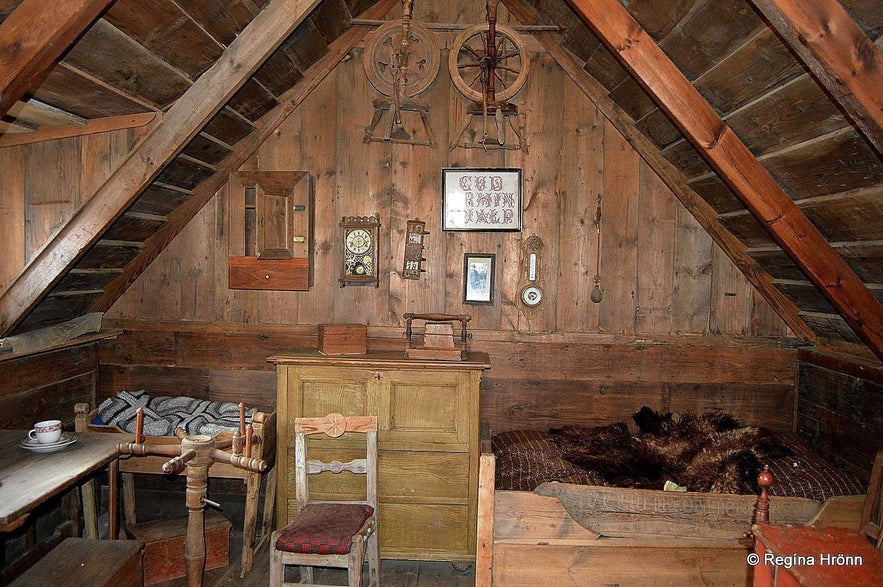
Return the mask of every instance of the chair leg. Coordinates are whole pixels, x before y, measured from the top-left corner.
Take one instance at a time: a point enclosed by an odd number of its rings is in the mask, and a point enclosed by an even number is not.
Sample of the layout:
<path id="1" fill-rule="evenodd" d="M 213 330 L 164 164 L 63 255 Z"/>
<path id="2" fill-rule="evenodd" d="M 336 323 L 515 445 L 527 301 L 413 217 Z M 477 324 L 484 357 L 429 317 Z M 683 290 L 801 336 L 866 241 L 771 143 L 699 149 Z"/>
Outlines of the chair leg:
<path id="1" fill-rule="evenodd" d="M 365 542 L 363 536 L 355 536 L 347 559 L 348 565 L 348 587 L 361 587 L 362 583 L 362 570 L 365 553 Z"/>
<path id="2" fill-rule="evenodd" d="M 313 570 L 313 566 L 300 566 L 301 583 L 310 584 L 314 584 Z"/>
<path id="3" fill-rule="evenodd" d="M 270 566 L 269 581 L 270 587 L 282 587 L 283 583 L 283 579 L 284 567 L 276 550 L 271 547 L 270 560 Z"/>
<path id="4" fill-rule="evenodd" d="M 368 539 L 367 550 L 369 573 L 369 587 L 377 587 L 380 582 L 380 567 L 381 563 L 379 555 L 379 543 L 376 528 L 375 530 Z"/>
<path id="5" fill-rule="evenodd" d="M 260 487 L 261 483 L 261 473 L 248 473 L 246 481 L 246 496 L 242 538 L 241 573 L 239 578 L 244 578 L 253 565 L 254 546 L 256 530 Z"/>

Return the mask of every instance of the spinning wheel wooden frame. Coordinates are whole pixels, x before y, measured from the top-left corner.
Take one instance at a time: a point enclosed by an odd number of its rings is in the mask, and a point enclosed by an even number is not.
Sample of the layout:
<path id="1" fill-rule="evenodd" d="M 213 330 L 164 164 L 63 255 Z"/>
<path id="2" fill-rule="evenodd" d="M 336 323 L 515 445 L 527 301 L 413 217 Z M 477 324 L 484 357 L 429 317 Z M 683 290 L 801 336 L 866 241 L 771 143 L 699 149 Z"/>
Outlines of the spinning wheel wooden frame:
<path id="1" fill-rule="evenodd" d="M 486 103 L 503 102 L 513 97 L 523 86 L 527 78 L 529 67 L 529 58 L 526 46 L 520 39 L 514 29 L 489 22 L 468 27 L 456 36 L 449 54 L 449 71 L 455 87 L 467 98 L 477 103 Z M 493 43 L 489 32 L 494 29 Z"/>
<path id="2" fill-rule="evenodd" d="M 138 408 L 134 442 L 118 444 L 118 453 L 140 456 L 155 455 L 173 457 L 162 467 L 164 474 L 175 475 L 186 466 L 186 493 L 185 502 L 188 509 L 188 522 L 184 553 L 187 587 L 202 587 L 205 564 L 204 510 L 206 503 L 212 504 L 207 498 L 208 469 L 216 462 L 227 463 L 238 468 L 259 473 L 267 470 L 267 463 L 263 460 L 251 458 L 253 438 L 253 430 L 251 425 L 246 426 L 244 422 L 245 406 L 239 404 L 240 416 L 239 428 L 228 441 L 220 441 L 214 436 L 198 434 L 191 435 L 181 428 L 175 430 L 175 434 L 181 441 L 181 445 L 147 445 L 143 432 L 144 414 L 143 408 Z M 232 448 L 232 452 L 224 452 L 228 448 Z"/>

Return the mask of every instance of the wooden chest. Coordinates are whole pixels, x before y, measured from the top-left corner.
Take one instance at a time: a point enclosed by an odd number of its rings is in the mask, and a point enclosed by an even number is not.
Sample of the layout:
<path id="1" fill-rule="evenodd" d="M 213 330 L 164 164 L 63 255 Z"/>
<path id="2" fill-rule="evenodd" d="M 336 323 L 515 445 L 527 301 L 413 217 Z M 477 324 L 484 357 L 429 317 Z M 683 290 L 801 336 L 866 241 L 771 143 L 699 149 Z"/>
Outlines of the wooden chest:
<path id="1" fill-rule="evenodd" d="M 142 543 L 134 540 L 98 540 L 70 537 L 63 541 L 33 566 L 11 583 L 9 587 L 20 587 L 62 585 L 66 587 L 117 587 L 121 586 L 134 587 L 142 585 Z"/>
<path id="2" fill-rule="evenodd" d="M 144 542 L 144 585 L 148 586 L 186 576 L 184 551 L 188 517 L 179 517 L 136 524 L 126 528 L 126 536 Z M 229 559 L 229 537 L 231 524 L 224 516 L 213 510 L 206 510 L 204 515 L 206 554 L 205 569 L 209 570 L 227 566 Z"/>
<path id="3" fill-rule="evenodd" d="M 362 324 L 320 324 L 318 330 L 318 351 L 325 355 L 364 355 L 367 351 L 367 326 Z"/>

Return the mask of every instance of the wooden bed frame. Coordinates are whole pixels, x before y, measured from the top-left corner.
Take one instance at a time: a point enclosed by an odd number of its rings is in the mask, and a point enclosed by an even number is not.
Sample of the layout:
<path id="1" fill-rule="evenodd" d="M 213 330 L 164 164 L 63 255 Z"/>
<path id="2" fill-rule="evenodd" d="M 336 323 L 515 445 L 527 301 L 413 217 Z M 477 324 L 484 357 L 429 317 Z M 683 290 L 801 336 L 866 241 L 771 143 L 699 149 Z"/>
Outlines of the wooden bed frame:
<path id="1" fill-rule="evenodd" d="M 480 462 L 476 568 L 476 587 L 540 586 L 643 586 L 651 582 L 667 585 L 752 585 L 753 568 L 745 562 L 752 550 L 752 542 L 743 536 L 751 527 L 756 497 L 631 489 L 547 483 L 533 491 L 494 491 L 495 459 L 488 440 L 484 440 Z M 770 522 L 858 528 L 864 496 L 833 497 L 822 504 L 812 499 L 771 497 Z"/>
<path id="2" fill-rule="evenodd" d="M 243 525 L 241 578 L 253 567 L 254 554 L 269 537 L 273 529 L 276 482 L 275 456 L 276 446 L 276 413 L 257 411 L 252 418 L 252 426 L 255 440 L 252 445 L 252 457 L 266 461 L 269 468 L 263 473 L 249 472 L 226 463 L 214 463 L 209 469 L 209 478 L 242 479 L 246 486 L 246 498 Z M 134 481 L 133 475 L 137 473 L 148 474 L 164 474 L 161 466 L 169 460 L 166 456 L 140 456 L 119 459 L 119 469 L 122 474 L 125 525 L 136 524 Z M 79 433 L 102 432 L 123 432 L 118 427 L 92 424 L 95 414 L 88 403 L 77 403 L 75 407 L 75 430 Z M 260 530 L 260 541 L 256 543 L 258 506 L 262 479 L 265 487 L 263 515 Z M 145 438 L 146 444 L 181 444 L 177 436 L 158 436 Z M 222 440 L 233 435 L 228 432 L 222 432 L 217 436 Z"/>

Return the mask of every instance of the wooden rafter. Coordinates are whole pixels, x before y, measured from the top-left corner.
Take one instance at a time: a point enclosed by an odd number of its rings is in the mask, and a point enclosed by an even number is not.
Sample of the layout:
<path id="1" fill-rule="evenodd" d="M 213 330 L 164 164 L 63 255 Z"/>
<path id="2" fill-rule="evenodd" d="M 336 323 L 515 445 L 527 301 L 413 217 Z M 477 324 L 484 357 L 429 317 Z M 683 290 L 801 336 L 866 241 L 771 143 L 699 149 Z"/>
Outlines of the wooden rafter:
<path id="1" fill-rule="evenodd" d="M 662 156 L 658 148 L 636 127 L 633 119 L 607 95 L 606 89 L 585 70 L 563 46 L 561 34 L 534 33 L 534 36 L 576 85 L 635 149 L 716 243 L 741 271 L 760 294 L 799 338 L 808 343 L 815 342 L 815 334 L 799 316 L 799 308 L 773 284 L 772 277 L 757 265 L 741 242 L 717 220 L 715 210 L 692 189 L 683 173 Z M 502 0 L 510 12 L 524 25 L 539 24 L 536 9 L 523 0 Z"/>
<path id="2" fill-rule="evenodd" d="M 798 265 L 856 333 L 879 358 L 883 358 L 883 306 L 862 282 L 747 148 L 653 40 L 617 0 L 567 0 L 576 12 L 618 58 L 715 169 L 721 177 L 794 262 Z"/>
<path id="3" fill-rule="evenodd" d="M 138 145 L 67 223 L 63 226 L 0 297 L 0 337 L 9 334 L 15 327 L 77 260 L 124 211 L 176 155 L 224 105 L 252 74 L 317 5 L 318 0 L 272 0 L 227 48 L 221 58 L 199 78 L 165 115 L 163 122 Z"/>
<path id="4" fill-rule="evenodd" d="M 23 96 L 33 81 L 44 73 L 103 11 L 114 0 L 71 0 L 51 3 L 51 9 L 44 0 L 24 0 L 0 26 L 0 116 L 5 115 L 15 102 Z"/>
<path id="5" fill-rule="evenodd" d="M 837 0 L 751 0 L 788 44 L 864 134 L 879 153 L 883 153 L 883 56 L 881 52 L 855 22 Z"/>
<path id="6" fill-rule="evenodd" d="M 260 146 L 294 111 L 353 48 L 361 42 L 371 29 L 364 27 L 351 27 L 330 45 L 329 52 L 304 72 L 303 76 L 293 88 L 280 97 L 280 104 L 257 121 L 255 131 L 235 145 L 232 152 L 217 166 L 214 174 L 194 189 L 193 196 L 170 214 L 168 223 L 146 241 L 143 251 L 125 267 L 123 274 L 106 286 L 103 294 L 91 308 L 92 312 L 106 311 L 147 268 L 159 254 L 228 180 L 230 173 L 238 169 Z M 400 0 L 381 0 L 362 14 L 360 18 L 381 18 Z"/>
<path id="7" fill-rule="evenodd" d="M 66 138 L 106 132 L 128 128 L 135 128 L 154 123 L 162 118 L 162 114 L 158 112 L 145 113 L 101 118 L 89 120 L 82 124 L 65 126 L 42 127 L 34 132 L 13 133 L 0 136 L 0 148 Z"/>

